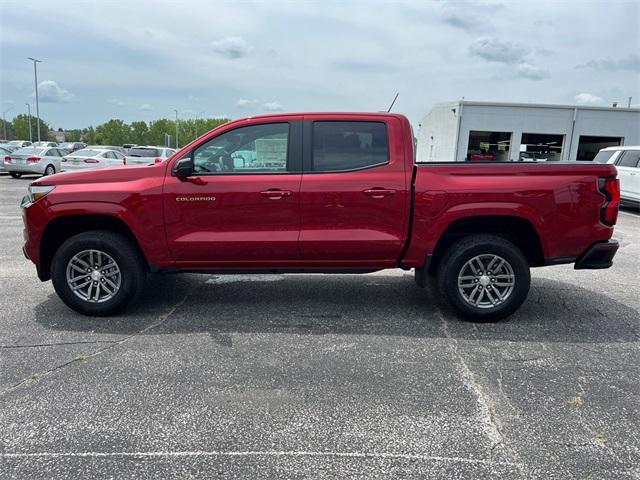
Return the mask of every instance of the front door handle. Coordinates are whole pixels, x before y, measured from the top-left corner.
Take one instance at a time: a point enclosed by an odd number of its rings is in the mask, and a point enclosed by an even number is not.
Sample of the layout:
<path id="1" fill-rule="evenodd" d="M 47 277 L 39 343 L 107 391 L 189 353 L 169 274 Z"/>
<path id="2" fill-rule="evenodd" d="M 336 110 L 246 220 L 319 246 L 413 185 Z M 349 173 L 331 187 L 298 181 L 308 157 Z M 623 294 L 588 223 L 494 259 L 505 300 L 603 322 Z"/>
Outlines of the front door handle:
<path id="1" fill-rule="evenodd" d="M 363 191 L 364 194 L 376 199 L 383 198 L 386 196 L 394 195 L 397 191 L 392 189 L 388 189 L 377 187 L 373 187 L 375 188 L 368 189 Z"/>
<path id="2" fill-rule="evenodd" d="M 272 189 L 260 192 L 260 195 L 266 198 L 273 199 L 280 199 L 292 196 L 292 192 L 287 190 Z"/>

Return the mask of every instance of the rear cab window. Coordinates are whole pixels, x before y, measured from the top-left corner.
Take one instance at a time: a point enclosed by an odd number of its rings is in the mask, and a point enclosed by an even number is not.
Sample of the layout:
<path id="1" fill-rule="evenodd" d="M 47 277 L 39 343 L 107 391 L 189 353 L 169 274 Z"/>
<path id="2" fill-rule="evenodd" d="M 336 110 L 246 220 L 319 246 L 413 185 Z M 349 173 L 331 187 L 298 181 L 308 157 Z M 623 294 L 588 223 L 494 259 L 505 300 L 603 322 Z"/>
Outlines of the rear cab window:
<path id="1" fill-rule="evenodd" d="M 313 121 L 311 171 L 316 172 L 340 172 L 357 170 L 379 166 L 389 163 L 389 150 L 387 128 L 385 122 L 367 121 Z"/>
<path id="2" fill-rule="evenodd" d="M 160 149 L 150 148 L 131 148 L 129 151 L 128 156 L 135 157 L 161 157 Z"/>

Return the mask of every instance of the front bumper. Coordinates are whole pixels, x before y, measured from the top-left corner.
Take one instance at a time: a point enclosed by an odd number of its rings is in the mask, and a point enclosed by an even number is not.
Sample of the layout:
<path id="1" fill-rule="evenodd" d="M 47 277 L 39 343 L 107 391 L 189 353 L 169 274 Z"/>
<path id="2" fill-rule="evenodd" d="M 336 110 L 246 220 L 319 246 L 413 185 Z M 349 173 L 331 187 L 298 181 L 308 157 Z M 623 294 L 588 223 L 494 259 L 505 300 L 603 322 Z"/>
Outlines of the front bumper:
<path id="1" fill-rule="evenodd" d="M 619 247 L 619 244 L 617 240 L 609 240 L 604 242 L 597 242 L 590 247 L 576 260 L 574 268 L 577 269 L 603 269 L 611 267 L 613 262 L 612 261 Z"/>

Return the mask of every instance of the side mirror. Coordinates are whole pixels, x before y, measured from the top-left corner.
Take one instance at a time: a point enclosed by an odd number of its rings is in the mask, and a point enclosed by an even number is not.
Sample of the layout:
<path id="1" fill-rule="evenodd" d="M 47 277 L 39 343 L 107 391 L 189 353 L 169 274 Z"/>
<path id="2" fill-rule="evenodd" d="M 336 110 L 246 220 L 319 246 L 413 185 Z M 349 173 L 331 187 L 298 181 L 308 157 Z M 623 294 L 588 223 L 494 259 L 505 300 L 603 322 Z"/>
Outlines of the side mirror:
<path id="1" fill-rule="evenodd" d="M 173 169 L 173 175 L 179 178 L 186 178 L 190 177 L 193 173 L 193 163 L 191 158 L 182 158 L 177 161 Z"/>

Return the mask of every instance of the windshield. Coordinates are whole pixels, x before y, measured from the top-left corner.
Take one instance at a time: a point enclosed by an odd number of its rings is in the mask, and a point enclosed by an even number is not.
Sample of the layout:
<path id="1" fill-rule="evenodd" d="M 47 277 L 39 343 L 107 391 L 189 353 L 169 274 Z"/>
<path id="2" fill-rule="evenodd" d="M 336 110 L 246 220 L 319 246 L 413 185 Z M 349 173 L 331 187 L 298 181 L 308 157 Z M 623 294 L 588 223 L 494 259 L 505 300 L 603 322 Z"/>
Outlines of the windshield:
<path id="1" fill-rule="evenodd" d="M 611 150 L 607 151 L 603 150 L 603 151 L 598 152 L 594 159 L 594 162 L 601 163 L 607 163 L 608 161 L 616 152 L 615 150 Z"/>
<path id="2" fill-rule="evenodd" d="M 75 152 L 74 151 L 72 155 L 69 156 L 95 156 L 101 153 L 99 150 L 87 149 L 83 149 Z"/>
<path id="3" fill-rule="evenodd" d="M 159 149 L 149 148 L 133 148 L 128 151 L 128 156 L 135 157 L 157 157 L 161 155 Z"/>

